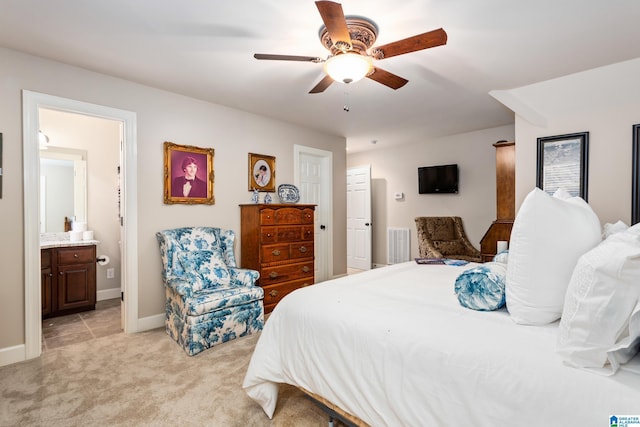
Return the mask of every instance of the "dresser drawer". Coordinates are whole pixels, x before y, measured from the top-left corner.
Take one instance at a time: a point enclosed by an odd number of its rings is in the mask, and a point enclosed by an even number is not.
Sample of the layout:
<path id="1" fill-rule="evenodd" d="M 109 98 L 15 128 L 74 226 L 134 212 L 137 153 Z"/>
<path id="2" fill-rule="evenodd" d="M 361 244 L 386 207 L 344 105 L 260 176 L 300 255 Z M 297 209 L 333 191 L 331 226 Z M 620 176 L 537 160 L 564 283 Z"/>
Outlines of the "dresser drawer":
<path id="1" fill-rule="evenodd" d="M 309 208 L 287 207 L 282 207 L 280 208 L 265 208 L 260 211 L 260 225 L 283 225 L 306 224 L 313 224 L 313 216 L 314 210 Z"/>
<path id="2" fill-rule="evenodd" d="M 313 258 L 314 254 L 314 247 L 313 242 L 300 242 L 298 243 L 292 243 L 290 246 L 290 259 L 310 258 L 309 257 Z"/>
<path id="3" fill-rule="evenodd" d="M 271 267 L 261 269 L 259 282 L 261 286 L 264 286 L 281 282 L 305 278 L 313 277 L 314 273 L 314 265 L 313 261 L 307 261 L 309 262 L 282 265 Z"/>
<path id="4" fill-rule="evenodd" d="M 290 255 L 289 253 L 290 249 L 289 244 L 278 244 L 274 245 L 265 245 L 260 248 L 261 252 L 261 257 L 262 263 L 269 263 L 281 261 L 285 261 L 290 259 Z"/>
<path id="5" fill-rule="evenodd" d="M 273 285 L 263 286 L 264 294 L 264 298 L 263 303 L 265 312 L 270 312 L 273 308 L 283 297 L 299 288 L 308 286 L 313 284 L 313 277 L 310 278 L 291 281 Z"/>
<path id="6" fill-rule="evenodd" d="M 95 263 L 95 246 L 87 246 L 85 247 L 61 248 L 57 249 L 57 261 L 58 265 L 70 265 L 74 264 Z"/>
<path id="7" fill-rule="evenodd" d="M 302 230 L 302 240 L 308 241 L 312 241 L 314 238 L 314 227 L 312 226 L 304 226 Z"/>

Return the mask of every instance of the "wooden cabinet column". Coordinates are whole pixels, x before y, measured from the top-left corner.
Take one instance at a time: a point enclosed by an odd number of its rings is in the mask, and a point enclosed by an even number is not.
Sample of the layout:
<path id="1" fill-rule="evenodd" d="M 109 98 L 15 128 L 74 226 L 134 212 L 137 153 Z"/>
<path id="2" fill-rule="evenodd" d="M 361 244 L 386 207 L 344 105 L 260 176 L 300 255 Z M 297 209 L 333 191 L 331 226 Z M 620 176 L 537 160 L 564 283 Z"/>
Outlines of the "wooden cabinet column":
<path id="1" fill-rule="evenodd" d="M 496 148 L 496 183 L 497 217 L 480 241 L 482 261 L 484 262 L 491 261 L 497 252 L 497 241 L 509 241 L 512 228 L 515 217 L 515 142 L 500 141 L 492 145 Z"/>

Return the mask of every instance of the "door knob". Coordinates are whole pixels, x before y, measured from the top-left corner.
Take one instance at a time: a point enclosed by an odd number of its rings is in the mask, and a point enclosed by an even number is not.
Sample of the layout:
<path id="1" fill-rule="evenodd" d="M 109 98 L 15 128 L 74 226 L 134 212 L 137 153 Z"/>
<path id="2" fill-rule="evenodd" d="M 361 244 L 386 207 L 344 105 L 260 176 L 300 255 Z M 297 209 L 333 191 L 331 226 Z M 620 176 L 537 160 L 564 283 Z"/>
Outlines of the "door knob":
<path id="1" fill-rule="evenodd" d="M 370 226 L 370 223 L 368 222 L 363 225 L 367 226 Z"/>
<path id="2" fill-rule="evenodd" d="M 323 230 L 327 229 L 326 228 L 326 226 L 324 225 L 320 225 L 320 229 Z"/>

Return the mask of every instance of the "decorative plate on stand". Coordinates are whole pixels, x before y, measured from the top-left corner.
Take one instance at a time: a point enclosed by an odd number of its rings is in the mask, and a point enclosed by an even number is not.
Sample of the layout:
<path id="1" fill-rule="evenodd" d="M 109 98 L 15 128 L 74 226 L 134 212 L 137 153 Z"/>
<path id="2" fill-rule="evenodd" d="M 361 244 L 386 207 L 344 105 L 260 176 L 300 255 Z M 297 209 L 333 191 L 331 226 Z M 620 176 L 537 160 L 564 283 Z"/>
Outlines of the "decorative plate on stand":
<path id="1" fill-rule="evenodd" d="M 295 203 L 299 202 L 300 198 L 299 192 L 298 188 L 294 185 L 290 184 L 282 184 L 278 186 L 278 196 L 281 203 Z"/>

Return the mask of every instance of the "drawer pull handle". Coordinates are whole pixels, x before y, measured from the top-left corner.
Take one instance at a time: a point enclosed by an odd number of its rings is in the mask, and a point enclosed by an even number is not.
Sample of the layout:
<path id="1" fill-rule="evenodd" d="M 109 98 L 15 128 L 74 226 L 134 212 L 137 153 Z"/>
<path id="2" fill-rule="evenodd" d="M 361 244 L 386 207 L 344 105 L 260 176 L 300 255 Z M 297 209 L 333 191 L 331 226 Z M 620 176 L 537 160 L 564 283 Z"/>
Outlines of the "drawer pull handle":
<path id="1" fill-rule="evenodd" d="M 308 266 L 304 266 L 302 269 L 303 272 L 306 273 L 310 271 L 309 267 Z"/>
<path id="2" fill-rule="evenodd" d="M 274 279 L 278 277 L 278 273 L 274 271 L 270 273 L 269 276 L 272 279 Z"/>
<path id="3" fill-rule="evenodd" d="M 269 296 L 272 297 L 276 297 L 278 295 L 278 291 L 276 290 L 272 290 L 269 292 Z"/>
<path id="4" fill-rule="evenodd" d="M 59 274 L 59 275 L 63 276 L 61 275 L 64 275 L 64 272 L 60 271 Z"/>
<path id="5" fill-rule="evenodd" d="M 272 253 L 272 255 L 276 256 L 280 256 L 281 252 L 278 250 L 273 250 Z"/>
<path id="6" fill-rule="evenodd" d="M 267 237 L 272 237 L 272 234 L 268 233 L 267 232 Z"/>
<path id="7" fill-rule="evenodd" d="M 79 255 L 76 253 L 74 253 L 74 258 L 78 258 Z"/>
<path id="8" fill-rule="evenodd" d="M 299 250 L 301 253 L 305 253 L 307 250 L 308 249 L 304 246 L 301 246 L 299 249 Z"/>

